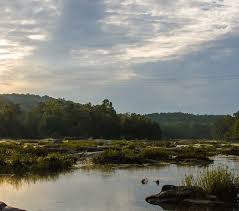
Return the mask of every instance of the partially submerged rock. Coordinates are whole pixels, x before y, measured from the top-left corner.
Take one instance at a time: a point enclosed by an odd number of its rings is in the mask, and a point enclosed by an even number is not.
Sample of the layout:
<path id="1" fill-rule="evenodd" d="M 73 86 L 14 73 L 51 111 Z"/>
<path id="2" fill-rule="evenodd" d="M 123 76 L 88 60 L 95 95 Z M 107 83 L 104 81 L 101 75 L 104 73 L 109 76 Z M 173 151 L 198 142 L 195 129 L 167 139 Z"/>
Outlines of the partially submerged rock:
<path id="1" fill-rule="evenodd" d="M 3 202 L 0 202 L 0 211 L 27 211 L 22 209 L 11 207 L 7 205 Z"/>
<path id="2" fill-rule="evenodd" d="M 217 207 L 225 205 L 228 205 L 218 200 L 215 196 L 207 195 L 206 195 L 200 187 L 191 187 L 181 186 L 165 185 L 164 187 L 163 185 L 161 192 L 158 194 L 150 196 L 146 198 L 146 201 L 151 204 L 158 205 L 162 207 L 168 206 L 187 207 L 196 207 L 200 206 L 207 207 Z"/>

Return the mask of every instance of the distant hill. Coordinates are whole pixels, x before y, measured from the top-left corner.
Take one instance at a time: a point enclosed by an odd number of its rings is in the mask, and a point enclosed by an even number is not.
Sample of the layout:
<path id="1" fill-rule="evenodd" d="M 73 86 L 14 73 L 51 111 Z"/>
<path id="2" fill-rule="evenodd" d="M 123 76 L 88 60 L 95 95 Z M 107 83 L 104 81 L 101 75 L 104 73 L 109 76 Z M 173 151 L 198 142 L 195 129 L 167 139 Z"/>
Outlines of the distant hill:
<path id="1" fill-rule="evenodd" d="M 106 99 L 100 104 L 96 105 L 92 105 L 91 103 L 85 104 L 76 103 L 62 99 L 54 99 L 47 96 L 25 95 L 12 94 L 8 95 L 0 95 L 0 138 L 30 138 L 35 139 L 52 137 L 57 138 L 71 137 L 79 139 L 87 139 L 91 138 L 102 139 L 142 139 L 159 140 L 161 137 L 160 125 L 142 115 L 138 114 L 118 114 L 115 110 L 112 103 Z M 36 109 L 31 109 L 33 107 Z"/>
<path id="2" fill-rule="evenodd" d="M 29 110 L 33 107 L 37 105 L 42 102 L 45 102 L 54 98 L 52 98 L 48 96 L 43 96 L 28 94 L 18 94 L 12 93 L 14 94 L 0 94 L 0 98 L 5 101 L 20 105 L 20 107 L 24 110 Z"/>
<path id="3" fill-rule="evenodd" d="M 177 112 L 173 113 L 155 113 L 144 115 L 146 117 L 154 121 L 155 122 L 159 123 L 162 132 L 162 136 L 165 138 L 184 139 L 205 138 L 209 139 L 218 136 L 218 133 L 215 128 L 216 123 L 220 121 L 226 117 L 223 115 L 197 115 L 186 113 Z M 29 111 L 33 107 L 37 106 L 39 103 L 54 99 L 54 98 L 47 96 L 43 96 L 28 94 L 0 94 L 0 102 L 10 103 L 17 104 L 25 111 Z"/>
<path id="4" fill-rule="evenodd" d="M 166 138 L 210 138 L 215 137 L 215 123 L 224 118 L 226 116 L 222 115 L 197 115 L 185 113 L 177 112 L 173 113 L 156 113 L 148 114 L 145 116 L 156 122 L 160 124 L 163 135 Z"/>

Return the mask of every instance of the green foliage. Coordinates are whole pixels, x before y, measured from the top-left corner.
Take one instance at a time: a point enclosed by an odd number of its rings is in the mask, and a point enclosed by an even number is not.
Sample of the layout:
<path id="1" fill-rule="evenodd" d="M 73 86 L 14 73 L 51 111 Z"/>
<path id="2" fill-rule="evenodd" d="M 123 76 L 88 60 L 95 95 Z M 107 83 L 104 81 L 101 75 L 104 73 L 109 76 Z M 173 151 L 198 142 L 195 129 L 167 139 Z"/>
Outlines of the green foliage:
<path id="1" fill-rule="evenodd" d="M 171 159 L 170 153 L 164 149 L 160 148 L 153 147 L 155 148 L 146 148 L 140 153 L 142 153 L 142 157 L 145 159 L 160 160 L 158 161 L 162 160 L 166 160 Z"/>
<path id="2" fill-rule="evenodd" d="M 109 100 L 104 100 L 101 105 L 81 104 L 60 99 L 56 100 L 48 97 L 41 98 L 34 96 L 34 102 L 30 103 L 31 109 L 22 110 L 20 106 L 9 101 L 8 99 L 21 103 L 24 99 L 24 97 L 29 98 L 29 96 L 8 95 L 0 98 L 0 138 L 46 138 L 51 137 L 55 138 L 72 137 L 76 137 L 79 139 L 87 138 L 122 139 L 160 139 L 161 135 L 160 125 L 141 115 L 133 114 L 117 114 L 112 104 Z"/>
<path id="3" fill-rule="evenodd" d="M 176 153 L 176 160 L 179 161 L 193 160 L 206 161 L 210 161 L 209 157 L 208 157 L 210 153 L 209 152 L 207 149 L 208 148 L 198 147 L 200 148 L 189 146 L 185 147 L 183 147 L 178 149 Z"/>
<path id="4" fill-rule="evenodd" d="M 143 162 L 141 154 L 131 150 L 126 149 L 122 150 L 121 150 L 110 149 L 105 151 L 98 156 L 92 159 L 95 164 L 140 164 Z"/>
<path id="5" fill-rule="evenodd" d="M 219 121 L 215 124 L 215 129 L 217 136 L 217 137 L 226 139 L 231 140 L 239 140 L 239 114 L 238 116 L 239 111 L 232 116 L 229 116 L 229 115 Z"/>
<path id="6" fill-rule="evenodd" d="M 138 164 L 149 163 L 153 161 L 159 161 L 172 159 L 169 153 L 165 150 L 160 148 L 144 148 L 138 147 L 134 144 L 133 146 L 131 142 L 128 146 L 121 148 L 110 149 L 105 151 L 93 159 L 93 162 L 97 164 Z"/>
<path id="7" fill-rule="evenodd" d="M 66 170 L 71 168 L 75 164 L 75 160 L 65 154 L 55 153 L 48 152 L 47 149 L 40 147 L 35 147 L 19 144 L 12 142 L 7 143 L 0 143 L 0 173 L 15 174 L 37 173 L 52 172 L 56 172 Z"/>
<path id="8" fill-rule="evenodd" d="M 234 174 L 226 168 L 219 168 L 215 169 L 207 169 L 201 173 L 198 177 L 194 177 L 193 175 L 186 176 L 185 180 L 183 182 L 184 185 L 189 186 L 197 186 L 202 188 L 205 193 L 212 195 L 216 195 L 218 199 L 225 201 L 232 201 L 237 197 L 239 185 L 239 177 Z"/>
<path id="9" fill-rule="evenodd" d="M 26 94 L 17 94 L 13 93 L 15 94 L 1 94 L 0 97 L 1 98 L 14 104 L 16 104 L 20 106 L 22 110 L 30 110 L 34 107 L 38 105 L 39 103 L 48 101 L 49 100 L 54 99 L 48 96 L 44 96 L 42 97 L 38 95 Z"/>
<path id="10" fill-rule="evenodd" d="M 174 113 L 159 113 L 161 114 L 155 113 L 146 115 L 147 117 L 156 122 L 160 124 L 162 131 L 163 137 L 169 139 L 194 139 L 198 138 L 200 139 L 205 138 L 209 139 L 215 137 L 214 126 L 215 125 L 217 121 L 218 121 L 225 116 L 219 115 L 197 115 L 178 112 Z"/>
<path id="11" fill-rule="evenodd" d="M 38 170 L 43 171 L 50 171 L 54 172 L 61 171 L 67 169 L 69 169 L 69 167 L 73 166 L 74 162 L 75 161 L 68 156 L 57 153 L 50 153 L 45 157 L 41 157 L 37 158 L 37 164 L 35 168 Z"/>

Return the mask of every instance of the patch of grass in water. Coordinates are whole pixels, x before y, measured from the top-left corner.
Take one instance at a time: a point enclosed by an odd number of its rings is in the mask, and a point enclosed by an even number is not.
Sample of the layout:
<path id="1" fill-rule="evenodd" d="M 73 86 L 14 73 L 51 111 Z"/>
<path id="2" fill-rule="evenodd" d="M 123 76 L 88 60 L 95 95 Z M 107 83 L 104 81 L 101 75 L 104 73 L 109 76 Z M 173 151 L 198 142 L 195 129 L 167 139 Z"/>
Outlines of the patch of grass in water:
<path id="1" fill-rule="evenodd" d="M 150 162 L 150 160 L 160 161 L 161 160 L 167 160 L 171 157 L 167 151 L 160 148 L 147 148 L 139 149 L 131 148 L 132 146 L 129 148 L 117 149 L 113 149 L 105 150 L 104 152 L 93 158 L 93 162 L 96 164 L 141 164 L 145 163 Z"/>
<path id="2" fill-rule="evenodd" d="M 75 160 L 70 157 L 69 155 L 61 153 L 55 153 L 49 152 L 43 148 L 39 147 L 25 146 L 21 144 L 11 143 L 0 143 L 0 173 L 5 174 L 22 174 L 42 172 L 57 172 L 69 169 L 75 164 Z"/>
<path id="3" fill-rule="evenodd" d="M 219 200 L 227 202 L 234 202 L 234 200 L 239 192 L 239 177 L 230 171 L 226 168 L 224 168 L 220 167 L 215 169 L 213 168 L 209 168 L 203 171 L 197 176 L 190 175 L 186 176 L 182 184 L 190 187 L 195 186 L 202 188 L 203 191 L 207 194 L 211 195 L 215 195 Z"/>
<path id="4" fill-rule="evenodd" d="M 209 157 L 209 153 L 206 149 L 199 147 L 201 148 L 197 148 L 195 147 L 190 146 L 188 147 L 181 148 L 176 151 L 176 161 L 182 161 L 191 160 L 206 161 L 210 161 Z"/>

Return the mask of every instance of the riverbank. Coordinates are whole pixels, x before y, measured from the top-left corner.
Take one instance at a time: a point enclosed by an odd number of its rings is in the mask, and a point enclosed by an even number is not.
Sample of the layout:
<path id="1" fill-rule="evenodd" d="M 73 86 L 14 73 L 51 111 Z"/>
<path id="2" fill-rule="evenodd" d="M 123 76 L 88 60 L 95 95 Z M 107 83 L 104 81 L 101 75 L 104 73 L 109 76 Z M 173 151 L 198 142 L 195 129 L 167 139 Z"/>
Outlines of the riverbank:
<path id="1" fill-rule="evenodd" d="M 208 165 L 214 161 L 210 157 L 217 155 L 239 155 L 239 144 L 220 141 L 197 140 L 159 141 L 138 141 L 98 140 L 60 140 L 48 139 L 46 140 L 19 140 L 15 141 L 11 140 L 4 140 L 0 141 L 0 149 L 1 155 L 0 164 L 1 168 L 0 173 L 5 174 L 45 173 L 59 172 L 68 170 L 74 167 L 91 166 L 91 167 L 104 166 L 122 167 L 123 166 L 145 166 L 152 165 L 175 164 L 182 165 L 186 164 L 191 165 Z"/>

